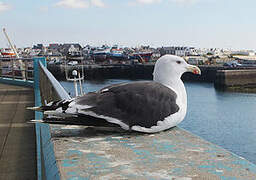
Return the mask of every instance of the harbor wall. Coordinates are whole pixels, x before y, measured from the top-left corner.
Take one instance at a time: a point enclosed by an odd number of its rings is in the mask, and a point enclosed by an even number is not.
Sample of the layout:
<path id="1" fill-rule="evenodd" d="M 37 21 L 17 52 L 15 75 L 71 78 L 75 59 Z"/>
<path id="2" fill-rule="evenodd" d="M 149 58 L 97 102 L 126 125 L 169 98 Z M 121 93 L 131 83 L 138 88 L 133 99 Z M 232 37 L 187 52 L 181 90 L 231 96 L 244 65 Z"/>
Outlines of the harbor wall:
<path id="1" fill-rule="evenodd" d="M 45 58 L 34 58 L 34 81 L 35 101 L 35 105 L 38 106 L 44 105 L 47 101 L 47 103 L 53 101 L 65 99 L 70 99 L 69 95 L 55 78 L 48 70 L 46 66 Z M 52 145 L 51 138 L 50 127 L 48 124 L 36 123 L 37 148 L 37 156 L 38 176 L 38 180 L 44 179 L 48 180 L 55 179 L 57 180 L 60 179 L 59 170 L 56 161 L 55 157 L 53 143 Z M 36 120 L 40 120 L 43 118 L 43 114 L 40 112 L 36 112 L 35 117 Z"/>
<path id="2" fill-rule="evenodd" d="M 216 74 L 216 79 L 214 83 L 215 88 L 222 90 L 240 91 L 247 92 L 256 92 L 256 69 L 248 69 L 246 70 L 218 70 Z"/>
<path id="3" fill-rule="evenodd" d="M 191 81 L 202 82 L 213 83 L 217 89 L 224 90 L 234 90 L 246 92 L 249 91 L 256 92 L 256 67 L 243 67 L 235 68 L 230 67 L 202 65 L 198 67 L 201 69 L 201 76 L 190 73 L 184 73 L 182 77 L 182 81 Z M 119 65 L 111 66 L 89 65 L 83 66 L 85 74 L 85 80 L 111 79 L 116 79 L 114 78 L 123 79 L 144 79 L 148 80 L 153 79 L 153 74 L 154 64 L 147 65 L 143 65 Z M 68 73 L 70 77 L 73 69 L 81 70 L 82 66 L 69 66 L 57 65 L 52 65 L 48 67 L 49 71 L 59 80 L 66 80 L 65 73 L 65 68 Z"/>
<path id="4" fill-rule="evenodd" d="M 56 101 L 64 99 L 70 99 L 70 97 L 63 87 L 60 85 L 59 81 L 55 79 L 55 78 L 41 62 L 39 65 L 39 74 L 40 72 L 39 80 L 39 84 L 41 99 L 41 103 L 45 105 L 45 102 L 50 103 L 48 102 Z"/>
<path id="5" fill-rule="evenodd" d="M 36 128 L 37 150 L 37 179 L 40 180 L 44 179 L 49 180 L 53 179 L 60 180 L 59 170 L 57 166 L 54 150 L 53 144 L 51 140 L 50 125 L 41 123 L 36 123 Z M 35 102 L 35 106 L 40 106 L 45 103 L 46 100 L 48 102 L 54 100 L 66 99 L 71 98 L 64 89 L 49 71 L 47 71 L 45 58 L 34 58 L 34 84 Z M 40 121 L 43 117 L 43 114 L 40 112 L 35 112 L 35 119 Z"/>
<path id="6" fill-rule="evenodd" d="M 154 67 L 154 66 L 155 65 L 152 64 L 148 65 L 114 65 L 110 66 L 91 65 L 87 65 L 83 66 L 85 74 L 85 79 L 89 80 L 91 79 L 95 80 L 96 79 L 113 79 L 117 78 L 122 79 L 153 79 L 153 75 L 152 75 Z M 189 81 L 210 82 L 214 82 L 216 75 L 217 70 L 222 69 L 223 69 L 223 67 L 217 66 L 200 66 L 201 72 L 202 70 L 202 74 L 201 76 L 195 75 L 191 73 L 186 73 L 181 77 L 185 81 Z M 66 80 L 65 73 L 65 66 L 61 65 L 50 65 L 52 66 L 48 66 L 49 71 L 59 80 Z M 80 69 L 83 67 L 81 66 L 67 66 L 66 68 L 70 76 L 73 69 Z"/>
<path id="7" fill-rule="evenodd" d="M 215 88 L 219 90 L 227 90 L 243 92 L 256 92 L 256 67 L 230 67 L 207 65 L 200 65 L 199 67 L 201 70 L 201 76 L 190 73 L 184 73 L 182 77 L 183 81 L 187 82 L 191 81 L 200 82 L 214 83 Z M 115 79 L 144 79 L 149 80 L 153 79 L 153 74 L 154 64 L 140 64 L 138 65 L 101 65 L 103 66 L 97 65 L 73 66 L 68 66 L 58 65 L 54 65 L 48 66 L 49 71 L 56 77 L 56 79 L 66 81 L 65 72 L 65 68 L 68 73 L 70 77 L 73 69 L 77 69 L 81 71 L 83 66 L 85 74 L 85 80 Z"/>

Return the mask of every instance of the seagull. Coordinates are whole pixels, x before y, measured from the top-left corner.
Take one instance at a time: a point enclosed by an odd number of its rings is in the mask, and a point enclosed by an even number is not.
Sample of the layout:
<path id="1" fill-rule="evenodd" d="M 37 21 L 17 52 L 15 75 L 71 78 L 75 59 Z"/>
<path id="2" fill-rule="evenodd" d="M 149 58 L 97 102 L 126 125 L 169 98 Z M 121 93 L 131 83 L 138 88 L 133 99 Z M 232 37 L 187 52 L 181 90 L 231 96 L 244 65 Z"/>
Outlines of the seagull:
<path id="1" fill-rule="evenodd" d="M 183 58 L 172 55 L 164 55 L 158 59 L 155 65 L 153 73 L 153 81 L 142 81 L 127 83 L 115 84 L 104 88 L 96 92 L 92 92 L 71 99 L 52 102 L 44 106 L 29 108 L 30 109 L 38 111 L 43 111 L 48 117 L 47 123 L 51 123 L 51 118 L 61 122 L 61 121 L 66 122 L 63 124 L 72 124 L 72 121 L 80 122 L 81 124 L 93 126 L 108 125 L 118 126 L 125 130 L 149 133 L 154 133 L 169 129 L 180 123 L 185 117 L 187 109 L 187 96 L 185 87 L 181 79 L 182 74 L 186 72 L 190 72 L 201 75 L 200 69 L 196 66 L 188 64 Z"/>

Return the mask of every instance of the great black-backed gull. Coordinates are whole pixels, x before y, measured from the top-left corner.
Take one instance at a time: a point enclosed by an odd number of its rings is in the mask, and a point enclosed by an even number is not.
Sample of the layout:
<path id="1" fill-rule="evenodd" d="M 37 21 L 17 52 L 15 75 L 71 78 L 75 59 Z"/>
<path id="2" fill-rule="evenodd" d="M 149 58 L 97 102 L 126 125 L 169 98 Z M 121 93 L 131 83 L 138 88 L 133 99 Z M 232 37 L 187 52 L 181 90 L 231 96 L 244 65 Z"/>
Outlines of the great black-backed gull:
<path id="1" fill-rule="evenodd" d="M 168 129 L 175 126 L 183 120 L 186 114 L 187 108 L 187 94 L 183 83 L 181 77 L 184 72 L 191 72 L 195 74 L 201 74 L 200 68 L 190 65 L 181 57 L 170 55 L 165 55 L 158 59 L 155 65 L 153 75 L 153 81 L 143 81 L 117 84 L 106 87 L 96 92 L 92 92 L 79 97 L 76 97 L 70 100 L 64 100 L 50 103 L 45 106 L 32 108 L 34 110 L 40 110 L 45 112 L 43 113 L 49 117 L 47 122 L 51 123 L 50 117 L 66 123 L 63 124 L 72 124 L 72 121 L 79 120 L 80 123 L 86 125 L 99 125 L 112 124 L 117 125 L 126 130 L 130 130 L 151 133 L 157 132 Z"/>

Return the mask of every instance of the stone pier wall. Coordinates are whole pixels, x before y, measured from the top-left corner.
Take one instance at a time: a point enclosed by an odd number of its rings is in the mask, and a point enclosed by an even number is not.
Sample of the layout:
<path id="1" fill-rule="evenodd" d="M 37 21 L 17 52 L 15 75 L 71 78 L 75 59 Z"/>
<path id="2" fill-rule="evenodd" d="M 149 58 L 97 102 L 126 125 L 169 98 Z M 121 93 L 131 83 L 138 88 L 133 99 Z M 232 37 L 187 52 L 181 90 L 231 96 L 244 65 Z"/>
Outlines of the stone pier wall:
<path id="1" fill-rule="evenodd" d="M 96 79 L 113 79 L 117 78 L 122 79 L 149 79 L 149 80 L 153 78 L 152 73 L 153 73 L 154 65 L 149 64 L 151 65 L 123 65 L 107 66 L 93 65 L 89 65 L 83 66 L 85 74 L 85 79 L 89 80 L 91 79 L 95 80 Z M 219 69 L 223 69 L 223 67 L 217 66 L 199 66 L 202 72 L 202 76 L 195 75 L 191 73 L 186 73 L 181 77 L 185 81 L 189 81 L 210 82 L 214 82 L 216 75 L 217 70 Z M 65 66 L 63 65 L 50 65 L 52 66 L 48 66 L 49 71 L 59 80 L 66 80 L 65 71 Z M 80 69 L 83 67 L 79 66 L 67 66 L 66 69 L 69 73 L 69 75 L 71 75 L 72 69 Z"/>
<path id="2" fill-rule="evenodd" d="M 226 90 L 226 89 L 230 90 L 239 91 L 244 90 L 242 91 L 256 92 L 256 69 L 250 69 L 248 70 L 221 70 L 217 71 L 216 78 L 214 84 L 217 89 L 221 89 Z"/>

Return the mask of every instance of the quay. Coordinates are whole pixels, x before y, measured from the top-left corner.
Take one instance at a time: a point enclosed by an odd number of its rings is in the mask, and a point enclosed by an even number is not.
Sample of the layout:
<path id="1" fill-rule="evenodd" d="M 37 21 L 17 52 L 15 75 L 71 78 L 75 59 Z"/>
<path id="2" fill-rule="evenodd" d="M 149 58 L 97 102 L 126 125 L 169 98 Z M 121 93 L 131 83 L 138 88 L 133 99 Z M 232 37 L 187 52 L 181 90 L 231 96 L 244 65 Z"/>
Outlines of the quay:
<path id="1" fill-rule="evenodd" d="M 235 155 L 188 132 L 178 127 L 162 132 L 154 134 L 129 133 L 110 129 L 86 127 L 68 126 L 69 127 L 55 125 L 51 126 L 52 138 L 56 159 L 62 179 L 116 179 L 161 180 L 179 179 L 190 180 L 200 180 L 204 179 L 215 180 L 237 179 L 246 180 L 252 180 L 256 178 L 256 166 L 243 158 Z"/>
<path id="2" fill-rule="evenodd" d="M 83 65 L 84 71 L 85 73 L 86 71 L 86 79 L 110 79 L 118 77 L 118 78 L 123 79 L 121 78 L 128 79 L 153 79 L 152 72 L 153 74 L 154 64 L 152 63 L 149 64 L 145 64 L 125 65 L 121 65 L 123 64 L 117 65 Z M 202 72 L 201 76 L 197 76 L 190 73 L 185 73 L 183 76 L 183 80 L 190 81 L 210 82 L 214 82 L 217 70 L 223 69 L 223 67 L 217 66 L 199 66 Z M 50 65 L 48 68 L 51 73 L 59 80 L 65 80 L 65 69 L 68 69 L 69 73 L 70 71 L 71 73 L 72 69 L 77 68 L 81 69 L 83 67 L 81 66 L 76 66 L 54 65 Z"/>
<path id="3" fill-rule="evenodd" d="M 17 172 L 15 176 L 2 179 L 22 179 L 22 173 L 28 173 L 34 170 L 28 170 L 20 169 L 25 163 L 31 168 L 36 168 L 36 172 L 27 179 L 45 179 L 50 180 L 57 179 L 66 179 L 70 180 L 77 179 L 151 179 L 163 180 L 172 179 L 193 180 L 208 179 L 213 180 L 217 179 L 224 180 L 234 179 L 249 180 L 256 179 L 256 165 L 243 158 L 236 155 L 222 148 L 204 140 L 178 127 L 173 128 L 169 130 L 153 134 L 147 134 L 132 132 L 128 132 L 115 128 L 76 126 L 52 125 L 39 123 L 31 124 L 26 124 L 25 122 L 32 119 L 39 120 L 43 118 L 43 114 L 39 112 L 35 113 L 24 109 L 25 107 L 32 106 L 38 106 L 50 101 L 70 98 L 68 94 L 46 67 L 46 63 L 45 58 L 34 58 L 33 81 L 23 80 L 17 79 L 12 76 L 7 78 L 0 73 L 0 88 L 1 107 L 6 106 L 1 112 L 0 118 L 3 118 L 3 122 L 9 122 L 9 124 L 3 123 L 0 127 L 2 132 L 9 132 L 10 141 L 3 140 L 6 148 L 5 152 L 14 153 L 9 156 L 6 154 L 1 154 L 0 177 L 8 177 L 8 173 Z M 14 155 L 19 148 L 25 155 Z M 12 161 L 2 161 L 2 158 L 9 158 L 15 159 Z M 20 111 L 16 113 L 13 112 L 16 106 Z M 31 160 L 24 159 L 29 153 Z M 5 85 L 11 83 L 17 86 Z M 11 94 L 7 99 L 6 94 Z M 34 89 L 28 88 L 33 85 Z M 21 127 L 20 131 L 15 130 Z M 1 72 L 3 72 L 3 68 L 0 68 Z M 7 168 L 9 162 L 10 168 Z"/>
<path id="4" fill-rule="evenodd" d="M 216 89 L 223 90 L 228 90 L 246 92 L 256 92 L 256 84 L 255 80 L 256 68 L 254 67 L 241 67 L 237 68 L 219 66 L 207 65 L 200 65 L 199 67 L 201 70 L 201 77 L 190 73 L 185 73 L 182 77 L 183 81 L 192 81 L 201 82 L 214 83 Z M 141 64 L 137 65 L 110 65 L 106 66 L 94 65 L 87 65 L 83 66 L 86 77 L 87 80 L 92 79 L 113 79 L 117 77 L 121 79 L 147 79 L 151 80 L 153 78 L 152 74 L 154 66 L 153 64 Z M 50 72 L 59 80 L 65 80 L 65 68 L 70 72 L 75 68 L 81 69 L 81 66 L 68 66 L 66 67 L 63 65 L 53 65 L 49 66 Z"/>
<path id="5" fill-rule="evenodd" d="M 0 179 L 36 179 L 37 175 L 36 166 L 36 146 L 35 131 L 34 124 L 28 124 L 27 121 L 34 118 L 34 113 L 26 110 L 26 107 L 30 106 L 34 106 L 34 97 L 33 88 L 24 87 L 4 84 L 0 84 L 0 142 L 1 146 L 0 153 Z"/>
<path id="6" fill-rule="evenodd" d="M 217 71 L 216 79 L 214 83 L 214 86 L 218 89 L 228 90 L 233 91 L 254 92 L 256 92 L 256 70 L 254 69 L 246 69 L 244 70 L 221 70 Z"/>

